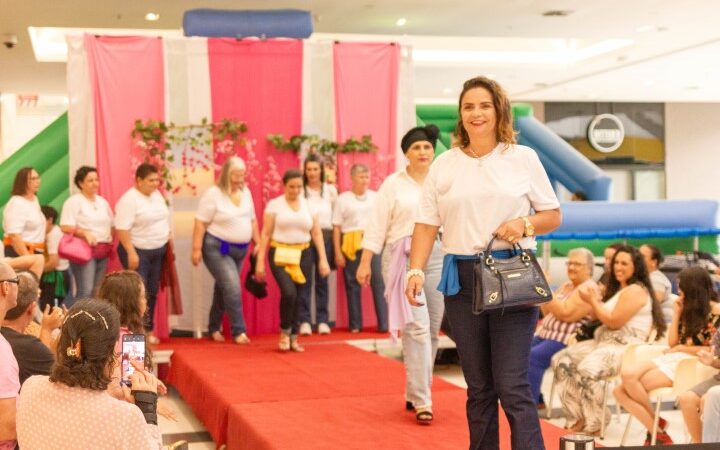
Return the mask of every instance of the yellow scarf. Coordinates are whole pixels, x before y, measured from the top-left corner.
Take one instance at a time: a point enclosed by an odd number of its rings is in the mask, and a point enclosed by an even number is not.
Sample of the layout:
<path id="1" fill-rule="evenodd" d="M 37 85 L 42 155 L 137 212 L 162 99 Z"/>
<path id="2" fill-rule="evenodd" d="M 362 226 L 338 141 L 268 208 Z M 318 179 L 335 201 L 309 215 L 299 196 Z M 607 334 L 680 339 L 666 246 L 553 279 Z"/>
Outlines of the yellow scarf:
<path id="1" fill-rule="evenodd" d="M 344 233 L 342 237 L 342 242 L 341 249 L 343 254 L 350 260 L 355 262 L 357 251 L 361 249 L 361 245 L 363 236 L 363 230 L 356 230 Z"/>
<path id="2" fill-rule="evenodd" d="M 299 264 L 294 264 L 278 263 L 274 263 L 279 266 L 284 266 L 286 271 L 290 276 L 293 282 L 300 284 L 306 284 L 306 279 L 302 272 L 301 268 Z M 276 248 L 297 249 L 302 251 L 310 247 L 310 243 L 298 244 L 286 244 L 271 240 L 270 246 Z"/>

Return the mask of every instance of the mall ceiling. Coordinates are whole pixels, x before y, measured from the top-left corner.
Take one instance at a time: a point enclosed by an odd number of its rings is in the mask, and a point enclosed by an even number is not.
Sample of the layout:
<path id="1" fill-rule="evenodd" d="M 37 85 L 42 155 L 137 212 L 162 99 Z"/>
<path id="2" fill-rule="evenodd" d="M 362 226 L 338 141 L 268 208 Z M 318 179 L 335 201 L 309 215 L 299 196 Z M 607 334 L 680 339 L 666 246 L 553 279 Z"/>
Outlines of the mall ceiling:
<path id="1" fill-rule="evenodd" d="M 720 3 L 715 0 L 668 1 L 664 0 L 442 0 L 304 0 L 285 1 L 265 0 L 167 0 L 163 1 L 45 0 L 0 0 L 0 37 L 8 33 L 18 36 L 17 46 L 11 50 L 0 46 L 0 92 L 55 94 L 65 92 L 65 63 L 36 62 L 27 27 L 149 28 L 180 29 L 184 10 L 196 8 L 240 9 L 295 8 L 312 11 L 316 33 L 347 33 L 381 35 L 412 45 L 416 50 L 426 47 L 445 50 L 493 51 L 500 48 L 509 53 L 499 58 L 447 62 L 417 61 L 415 65 L 415 90 L 417 98 L 435 101 L 453 101 L 463 80 L 478 74 L 489 74 L 504 84 L 514 100 L 577 101 L 701 101 L 720 102 L 720 38 Z M 625 46 L 588 57 L 539 59 L 533 62 L 516 56 L 541 49 L 547 57 L 549 48 L 561 41 L 565 47 L 597 48 L 610 41 L 623 40 Z M 158 22 L 148 22 L 143 18 L 148 11 L 160 14 Z M 407 20 L 403 27 L 396 24 L 399 18 Z"/>

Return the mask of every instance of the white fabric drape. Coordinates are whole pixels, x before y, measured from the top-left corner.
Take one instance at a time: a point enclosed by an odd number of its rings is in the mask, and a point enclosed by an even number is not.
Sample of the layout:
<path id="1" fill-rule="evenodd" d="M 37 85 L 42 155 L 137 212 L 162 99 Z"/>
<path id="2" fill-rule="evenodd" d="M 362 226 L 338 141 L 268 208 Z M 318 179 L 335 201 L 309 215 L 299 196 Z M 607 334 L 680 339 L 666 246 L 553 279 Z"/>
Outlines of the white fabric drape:
<path id="1" fill-rule="evenodd" d="M 96 166 L 95 139 L 95 123 L 93 109 L 93 96 L 88 69 L 88 63 L 83 36 L 67 36 L 68 58 L 66 69 L 67 77 L 67 88 L 69 100 L 68 109 L 69 165 L 69 175 L 71 193 L 76 190 L 72 180 L 77 169 L 83 165 Z"/>
<path id="2" fill-rule="evenodd" d="M 398 100 L 397 105 L 398 109 L 397 120 L 397 141 L 396 148 L 397 153 L 396 160 L 398 169 L 406 167 L 407 161 L 401 149 L 400 144 L 402 138 L 407 131 L 417 125 L 417 119 L 415 106 L 414 83 L 414 74 L 412 54 L 412 47 L 407 45 L 401 46 L 398 80 Z"/>

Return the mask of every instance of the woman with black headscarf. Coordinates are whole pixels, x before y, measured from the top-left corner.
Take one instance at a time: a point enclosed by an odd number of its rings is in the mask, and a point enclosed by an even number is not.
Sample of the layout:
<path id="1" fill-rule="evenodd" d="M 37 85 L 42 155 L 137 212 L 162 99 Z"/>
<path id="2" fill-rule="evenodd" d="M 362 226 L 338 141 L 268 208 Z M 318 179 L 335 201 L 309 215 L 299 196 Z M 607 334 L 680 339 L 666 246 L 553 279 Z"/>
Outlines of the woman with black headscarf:
<path id="1" fill-rule="evenodd" d="M 385 179 L 378 192 L 374 207 L 363 238 L 361 262 L 356 275 L 359 282 L 364 285 L 368 284 L 373 270 L 377 271 L 377 265 L 371 269 L 371 261 L 382 253 L 382 272 L 386 285 L 385 295 L 389 308 L 389 329 L 394 337 L 401 333 L 407 375 L 406 384 L 406 409 L 415 411 L 417 421 L 421 424 L 430 424 L 433 418 L 431 394 L 432 373 L 438 342 L 438 335 L 444 311 L 443 296 L 436 289 L 440 278 L 442 261 L 439 244 L 435 244 L 425 269 L 424 300 L 422 305 L 411 306 L 404 297 L 408 253 L 423 184 L 432 162 L 439 131 L 435 124 L 410 129 L 401 140 L 401 147 L 408 161 L 408 166 Z"/>

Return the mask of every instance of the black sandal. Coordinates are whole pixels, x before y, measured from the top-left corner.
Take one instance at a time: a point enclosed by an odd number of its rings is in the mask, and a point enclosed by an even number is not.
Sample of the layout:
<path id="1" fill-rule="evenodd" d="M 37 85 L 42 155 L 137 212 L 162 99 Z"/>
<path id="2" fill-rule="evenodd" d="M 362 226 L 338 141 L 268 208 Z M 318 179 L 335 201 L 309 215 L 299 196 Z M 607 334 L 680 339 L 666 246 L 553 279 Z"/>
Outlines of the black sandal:
<path id="1" fill-rule="evenodd" d="M 418 424 L 423 425 L 430 425 L 433 419 L 433 415 L 432 411 L 428 410 L 418 410 L 420 411 L 416 411 L 416 420 Z"/>
<path id="2" fill-rule="evenodd" d="M 414 406 L 413 406 L 412 402 L 408 401 L 406 401 L 405 408 L 408 411 L 412 411 L 414 410 Z"/>

